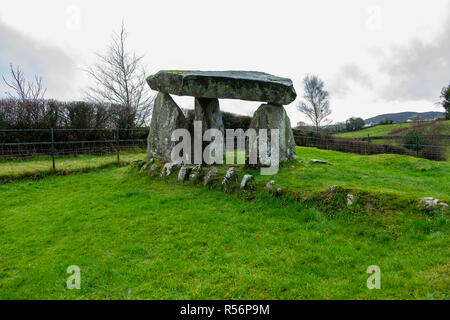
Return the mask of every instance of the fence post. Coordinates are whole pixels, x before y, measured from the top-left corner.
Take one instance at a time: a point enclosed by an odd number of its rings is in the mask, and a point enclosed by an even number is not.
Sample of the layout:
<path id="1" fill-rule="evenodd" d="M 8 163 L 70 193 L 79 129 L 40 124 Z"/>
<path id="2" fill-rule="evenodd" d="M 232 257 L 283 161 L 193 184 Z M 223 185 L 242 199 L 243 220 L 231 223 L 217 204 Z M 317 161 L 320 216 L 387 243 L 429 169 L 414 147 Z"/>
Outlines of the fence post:
<path id="1" fill-rule="evenodd" d="M 367 139 L 367 154 L 370 155 L 370 134 L 368 134 Z"/>
<path id="2" fill-rule="evenodd" d="M 54 129 L 52 128 L 50 129 L 51 135 L 51 148 L 52 164 L 53 170 L 56 170 L 55 165 L 55 152 L 54 135 Z"/>
<path id="3" fill-rule="evenodd" d="M 418 157 L 419 151 L 419 136 L 417 133 L 416 138 L 416 157 Z"/>
<path id="4" fill-rule="evenodd" d="M 116 128 L 116 145 L 117 157 L 117 161 L 120 166 L 120 160 L 119 143 L 119 128 Z"/>

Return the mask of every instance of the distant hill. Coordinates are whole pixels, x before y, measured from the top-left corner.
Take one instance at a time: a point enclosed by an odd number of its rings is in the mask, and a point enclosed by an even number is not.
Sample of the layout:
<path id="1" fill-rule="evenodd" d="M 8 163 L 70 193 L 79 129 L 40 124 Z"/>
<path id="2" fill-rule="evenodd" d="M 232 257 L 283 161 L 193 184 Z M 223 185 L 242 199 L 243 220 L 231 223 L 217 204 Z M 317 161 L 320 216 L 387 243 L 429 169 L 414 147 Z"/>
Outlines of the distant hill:
<path id="1" fill-rule="evenodd" d="M 416 131 L 423 135 L 450 135 L 450 120 L 443 121 L 430 121 L 418 123 L 411 122 L 409 123 L 392 124 L 386 125 L 378 125 L 357 131 L 335 134 L 335 136 L 341 137 L 356 138 L 367 137 L 368 134 L 373 137 L 374 136 L 389 136 L 387 135 L 401 136 L 405 135 L 411 131 Z"/>
<path id="2" fill-rule="evenodd" d="M 435 120 L 443 116 L 445 114 L 442 112 L 431 111 L 429 112 L 421 112 L 423 113 L 415 112 L 408 112 L 392 113 L 379 115 L 371 118 L 365 119 L 365 124 L 370 124 L 374 125 L 386 119 L 389 119 L 393 121 L 393 123 L 403 123 L 410 119 L 412 119 L 416 117 L 422 120 Z"/>

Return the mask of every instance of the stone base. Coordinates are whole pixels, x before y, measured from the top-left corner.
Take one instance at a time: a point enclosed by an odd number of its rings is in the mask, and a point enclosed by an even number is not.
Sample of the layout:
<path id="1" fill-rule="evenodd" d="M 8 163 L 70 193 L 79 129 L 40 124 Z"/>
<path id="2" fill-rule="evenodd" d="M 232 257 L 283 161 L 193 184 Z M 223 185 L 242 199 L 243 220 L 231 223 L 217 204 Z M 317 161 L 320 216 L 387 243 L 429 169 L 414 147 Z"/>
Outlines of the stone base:
<path id="1" fill-rule="evenodd" d="M 283 106 L 270 104 L 262 104 L 254 114 L 249 127 L 256 130 L 256 134 L 258 135 L 260 129 L 279 129 L 279 161 L 282 162 L 291 161 L 296 159 L 296 151 L 294 137 L 289 118 Z M 272 140 L 269 138 L 268 139 L 269 143 Z M 268 137 L 271 136 L 268 132 Z M 268 149 L 271 148 L 269 144 Z"/>

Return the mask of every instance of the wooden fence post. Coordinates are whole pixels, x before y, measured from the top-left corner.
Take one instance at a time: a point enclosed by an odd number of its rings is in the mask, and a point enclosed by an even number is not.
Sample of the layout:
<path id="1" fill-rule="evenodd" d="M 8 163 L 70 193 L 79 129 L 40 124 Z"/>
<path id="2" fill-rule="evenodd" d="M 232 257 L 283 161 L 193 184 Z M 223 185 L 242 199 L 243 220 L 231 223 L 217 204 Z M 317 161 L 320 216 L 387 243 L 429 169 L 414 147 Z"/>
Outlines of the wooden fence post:
<path id="1" fill-rule="evenodd" d="M 417 133 L 416 138 L 416 157 L 418 157 L 419 153 L 419 136 Z"/>
<path id="2" fill-rule="evenodd" d="M 116 128 L 116 145 L 117 157 L 117 161 L 120 166 L 120 159 L 119 142 L 119 128 Z"/>
<path id="3" fill-rule="evenodd" d="M 52 164 L 53 170 L 56 170 L 55 165 L 55 151 L 54 134 L 54 130 L 52 127 L 50 131 L 51 133 L 51 148 Z"/>

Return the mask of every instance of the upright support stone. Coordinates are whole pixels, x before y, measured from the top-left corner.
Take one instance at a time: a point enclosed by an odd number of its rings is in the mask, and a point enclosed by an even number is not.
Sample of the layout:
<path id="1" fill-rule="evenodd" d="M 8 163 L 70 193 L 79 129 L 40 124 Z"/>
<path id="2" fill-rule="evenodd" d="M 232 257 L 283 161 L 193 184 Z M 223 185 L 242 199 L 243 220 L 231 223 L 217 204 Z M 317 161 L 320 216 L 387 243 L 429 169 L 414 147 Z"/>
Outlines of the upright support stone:
<path id="1" fill-rule="evenodd" d="M 182 111 L 169 94 L 159 92 L 157 96 L 154 104 L 152 117 L 148 139 L 147 152 L 147 157 L 157 157 L 169 160 L 171 159 L 171 152 L 173 148 L 177 143 L 171 141 L 172 132 L 176 129 L 184 128 L 189 129 L 188 124 Z"/>
<path id="2" fill-rule="evenodd" d="M 224 135 L 224 126 L 222 118 L 222 115 L 220 111 L 219 103 L 218 99 L 212 98 L 199 98 L 195 97 L 195 121 L 202 121 L 203 132 L 210 128 L 214 128 L 220 130 Z"/>
<path id="3" fill-rule="evenodd" d="M 270 143 L 270 129 L 279 129 L 279 160 L 280 162 L 296 160 L 296 151 L 294 138 L 289 118 L 283 106 L 270 104 L 262 104 L 254 114 L 249 127 L 255 129 L 258 136 L 259 132 L 259 129 L 268 129 L 268 139 Z"/>
<path id="4" fill-rule="evenodd" d="M 222 134 L 223 137 L 225 137 L 225 133 L 224 126 L 221 113 L 218 99 L 212 98 L 199 98 L 195 97 L 195 121 L 202 121 L 202 136 L 206 130 L 213 128 L 219 130 Z M 202 149 L 203 151 L 207 145 L 211 142 L 203 142 Z M 225 151 L 225 143 L 224 145 L 224 153 Z"/>

